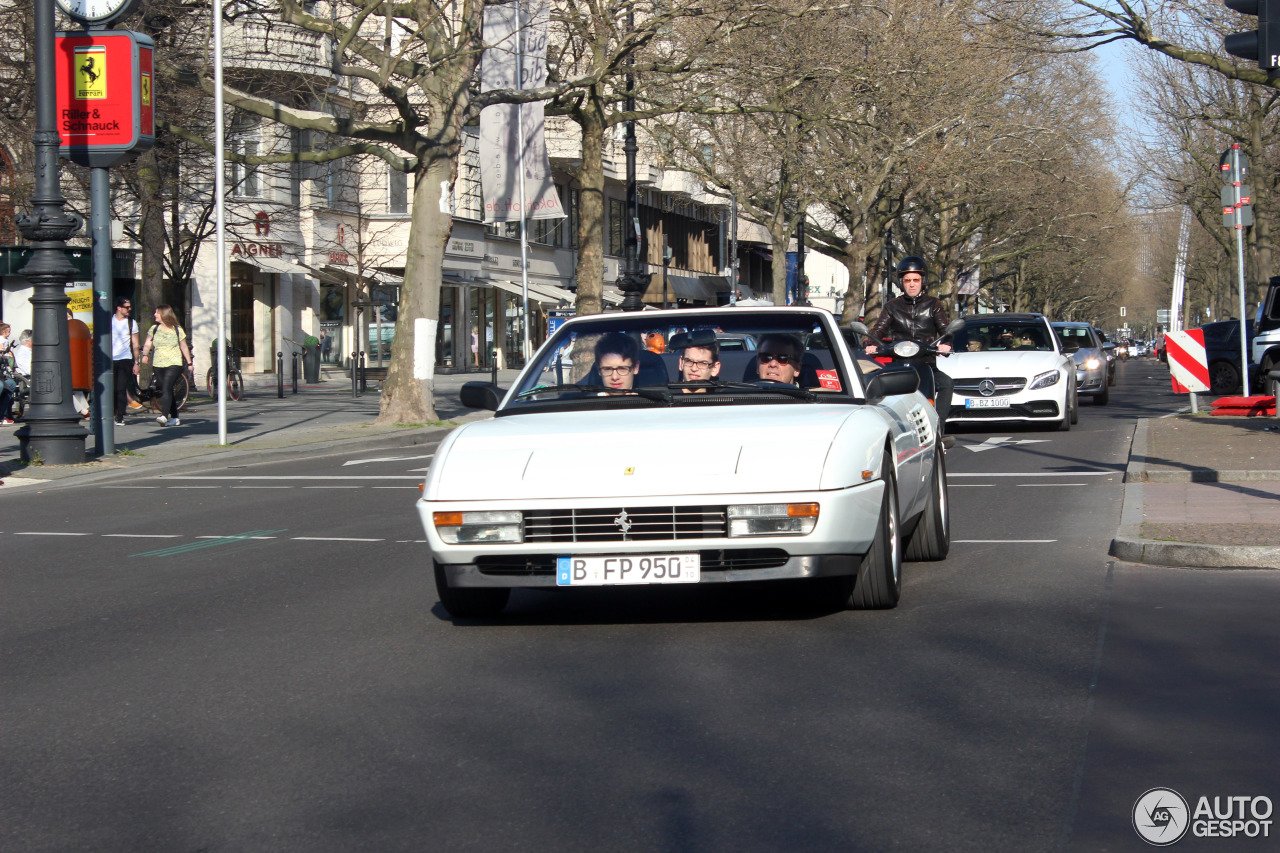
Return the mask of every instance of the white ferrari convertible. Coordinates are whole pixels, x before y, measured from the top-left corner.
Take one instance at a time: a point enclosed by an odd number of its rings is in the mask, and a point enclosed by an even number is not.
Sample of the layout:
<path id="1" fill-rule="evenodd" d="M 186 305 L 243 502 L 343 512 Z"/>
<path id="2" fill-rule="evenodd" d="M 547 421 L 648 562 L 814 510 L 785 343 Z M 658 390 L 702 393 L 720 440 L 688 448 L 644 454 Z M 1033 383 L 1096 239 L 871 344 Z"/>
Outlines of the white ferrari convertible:
<path id="1" fill-rule="evenodd" d="M 593 315 L 569 320 L 542 346 L 509 390 L 475 381 L 462 389 L 464 405 L 494 410 L 494 417 L 460 426 L 439 446 L 418 506 L 432 558 L 440 601 L 454 617 L 492 617 L 506 606 L 511 589 L 793 580 L 831 607 L 890 608 L 899 601 L 903 560 L 942 560 L 951 543 L 947 480 L 937 421 L 911 367 L 883 367 L 848 350 L 831 314 L 814 308 L 723 308 Z"/>

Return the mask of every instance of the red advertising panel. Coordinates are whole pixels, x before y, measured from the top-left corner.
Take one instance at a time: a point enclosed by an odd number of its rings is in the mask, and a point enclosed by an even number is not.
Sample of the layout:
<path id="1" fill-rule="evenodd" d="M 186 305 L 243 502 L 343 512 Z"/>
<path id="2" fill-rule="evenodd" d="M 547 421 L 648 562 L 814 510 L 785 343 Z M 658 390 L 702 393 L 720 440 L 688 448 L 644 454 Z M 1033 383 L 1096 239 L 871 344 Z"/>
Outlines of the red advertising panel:
<path id="1" fill-rule="evenodd" d="M 144 34 L 111 30 L 86 33 L 60 34 L 56 40 L 55 57 L 57 104 L 57 121 L 63 156 L 83 165 L 107 167 L 120 163 L 151 147 L 154 141 L 154 115 L 152 83 L 152 40 Z"/>

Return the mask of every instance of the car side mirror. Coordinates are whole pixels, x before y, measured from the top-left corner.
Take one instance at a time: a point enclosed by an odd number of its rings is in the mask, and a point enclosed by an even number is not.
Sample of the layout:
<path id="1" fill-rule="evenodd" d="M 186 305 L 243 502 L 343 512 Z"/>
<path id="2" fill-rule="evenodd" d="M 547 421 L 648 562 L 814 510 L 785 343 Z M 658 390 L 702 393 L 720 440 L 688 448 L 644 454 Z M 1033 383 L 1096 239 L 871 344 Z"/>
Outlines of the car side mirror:
<path id="1" fill-rule="evenodd" d="M 495 411 L 499 408 L 505 391 L 492 383 L 484 382 L 466 382 L 460 390 L 459 398 L 462 405 L 468 408 Z"/>
<path id="2" fill-rule="evenodd" d="M 1108 342 L 1104 342 L 1101 346 L 1102 349 L 1108 351 L 1113 351 L 1116 347 L 1115 343 Z"/>
<path id="3" fill-rule="evenodd" d="M 866 384 L 866 403 L 871 404 L 877 403 L 887 397 L 908 394 L 919 389 L 919 376 L 915 369 L 909 365 L 896 365 L 887 367 L 871 375 Z"/>

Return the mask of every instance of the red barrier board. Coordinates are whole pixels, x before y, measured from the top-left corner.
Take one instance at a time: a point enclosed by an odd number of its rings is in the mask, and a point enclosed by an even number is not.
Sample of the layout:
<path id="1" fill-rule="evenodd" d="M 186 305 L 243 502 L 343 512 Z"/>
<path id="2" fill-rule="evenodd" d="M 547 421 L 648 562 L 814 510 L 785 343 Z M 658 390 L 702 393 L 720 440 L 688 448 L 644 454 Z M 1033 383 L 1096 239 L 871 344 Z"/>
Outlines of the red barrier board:
<path id="1" fill-rule="evenodd" d="M 1172 386 L 1174 393 L 1201 393 L 1209 390 L 1210 386 L 1209 375 L 1204 343 L 1204 333 L 1202 329 L 1194 329 L 1178 332 L 1167 332 L 1165 338 L 1167 360 L 1171 375 Z"/>

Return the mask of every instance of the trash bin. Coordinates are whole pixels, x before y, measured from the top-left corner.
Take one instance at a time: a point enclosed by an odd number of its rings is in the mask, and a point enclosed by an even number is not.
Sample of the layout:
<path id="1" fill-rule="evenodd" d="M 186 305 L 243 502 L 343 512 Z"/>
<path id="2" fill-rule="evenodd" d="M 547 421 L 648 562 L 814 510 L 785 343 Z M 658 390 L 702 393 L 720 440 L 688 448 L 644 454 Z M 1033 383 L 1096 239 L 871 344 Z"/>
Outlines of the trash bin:
<path id="1" fill-rule="evenodd" d="M 302 356 L 304 378 L 305 384 L 316 384 L 320 382 L 320 367 L 321 355 L 319 343 L 303 347 Z"/>

